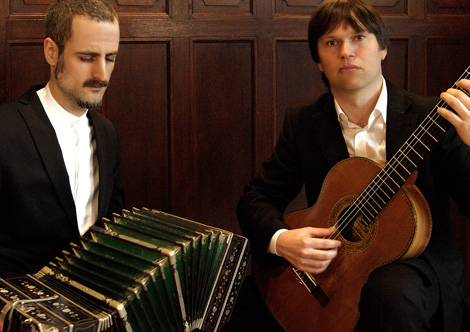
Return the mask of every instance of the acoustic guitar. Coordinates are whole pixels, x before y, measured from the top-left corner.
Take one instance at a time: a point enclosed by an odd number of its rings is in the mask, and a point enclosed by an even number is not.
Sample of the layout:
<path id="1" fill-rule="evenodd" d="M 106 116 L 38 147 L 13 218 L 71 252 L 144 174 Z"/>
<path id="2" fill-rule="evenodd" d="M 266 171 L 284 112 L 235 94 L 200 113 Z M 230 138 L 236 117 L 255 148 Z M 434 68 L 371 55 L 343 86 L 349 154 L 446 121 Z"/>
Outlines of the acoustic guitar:
<path id="1" fill-rule="evenodd" d="M 426 247 L 431 235 L 431 214 L 425 199 L 414 183 L 417 175 L 416 170 L 451 125 L 437 113 L 438 107 L 451 109 L 444 101 L 440 101 L 390 160 L 385 164 L 380 164 L 366 158 L 348 158 L 335 165 L 326 176 L 317 202 L 312 207 L 285 215 L 284 221 L 288 228 L 292 229 L 310 226 L 322 228 L 336 226 L 336 232 L 332 237 L 342 242 L 337 255 L 326 271 L 319 275 L 313 275 L 296 269 L 286 261 L 281 265 L 271 269 L 255 267 L 255 274 L 259 290 L 271 312 L 285 330 L 289 332 L 335 332 L 354 331 L 359 315 L 358 307 L 361 290 L 371 272 L 376 268 L 400 259 L 415 257 L 422 253 Z M 470 66 L 460 78 L 468 78 L 470 74 Z"/>

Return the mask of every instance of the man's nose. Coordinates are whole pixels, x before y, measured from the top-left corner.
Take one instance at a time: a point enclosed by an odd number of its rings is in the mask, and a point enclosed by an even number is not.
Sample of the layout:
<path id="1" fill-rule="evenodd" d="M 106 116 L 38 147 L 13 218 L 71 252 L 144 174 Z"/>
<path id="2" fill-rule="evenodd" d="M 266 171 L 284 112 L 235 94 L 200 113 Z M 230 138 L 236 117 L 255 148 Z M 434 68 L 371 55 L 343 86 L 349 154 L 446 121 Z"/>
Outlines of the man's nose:
<path id="1" fill-rule="evenodd" d="M 355 53 L 353 45 L 349 42 L 346 41 L 341 44 L 341 50 L 340 50 L 342 59 L 343 58 L 348 58 L 354 56 L 354 52 Z"/>
<path id="2" fill-rule="evenodd" d="M 107 79 L 106 74 L 106 62 L 103 58 L 103 60 L 99 59 L 101 60 L 96 60 L 94 64 L 93 69 L 92 76 L 93 74 L 93 79 L 101 81 L 105 81 Z"/>

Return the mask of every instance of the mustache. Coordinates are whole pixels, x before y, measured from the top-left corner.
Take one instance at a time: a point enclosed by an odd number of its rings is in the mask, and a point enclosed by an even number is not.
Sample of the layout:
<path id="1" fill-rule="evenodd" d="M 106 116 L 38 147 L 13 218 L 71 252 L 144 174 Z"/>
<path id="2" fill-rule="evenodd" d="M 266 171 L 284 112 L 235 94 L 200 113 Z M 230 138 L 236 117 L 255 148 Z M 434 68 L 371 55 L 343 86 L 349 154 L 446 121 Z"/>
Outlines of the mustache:
<path id="1" fill-rule="evenodd" d="M 89 81 L 85 81 L 83 85 L 85 87 L 92 87 L 96 88 L 101 87 L 107 87 L 109 83 L 109 81 L 103 81 L 91 80 L 87 80 Z"/>

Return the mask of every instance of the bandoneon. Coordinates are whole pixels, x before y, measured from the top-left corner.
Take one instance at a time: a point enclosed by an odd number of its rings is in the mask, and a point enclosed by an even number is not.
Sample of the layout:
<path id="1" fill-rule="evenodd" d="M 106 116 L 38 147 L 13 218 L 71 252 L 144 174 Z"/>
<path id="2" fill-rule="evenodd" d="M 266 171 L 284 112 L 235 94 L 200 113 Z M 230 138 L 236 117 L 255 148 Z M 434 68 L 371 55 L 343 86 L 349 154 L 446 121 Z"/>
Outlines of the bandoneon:
<path id="1" fill-rule="evenodd" d="M 89 332 L 93 331 L 126 332 L 184 332 L 199 329 L 205 331 L 218 331 L 228 322 L 244 276 L 249 256 L 248 240 L 236 234 L 159 211 L 135 208 L 131 211 L 124 210 L 121 215 L 114 215 L 112 220 L 103 219 L 103 226 L 92 226 L 89 231 L 60 255 L 37 273 L 16 278 L 0 279 L 0 332 L 34 332 L 38 331 L 57 332 Z"/>

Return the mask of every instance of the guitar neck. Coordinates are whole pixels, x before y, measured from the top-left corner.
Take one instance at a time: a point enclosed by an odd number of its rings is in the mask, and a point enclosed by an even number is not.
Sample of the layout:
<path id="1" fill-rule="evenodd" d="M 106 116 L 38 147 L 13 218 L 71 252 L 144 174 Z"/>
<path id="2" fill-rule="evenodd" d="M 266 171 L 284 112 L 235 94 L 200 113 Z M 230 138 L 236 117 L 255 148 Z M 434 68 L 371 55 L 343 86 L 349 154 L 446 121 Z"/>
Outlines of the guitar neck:
<path id="1" fill-rule="evenodd" d="M 449 122 L 439 115 L 438 108 L 444 108 L 452 110 L 442 99 L 439 102 L 379 173 L 369 185 L 355 201 L 355 205 L 361 212 L 364 218 L 364 222 L 368 224 L 374 220 L 380 212 L 411 175 L 421 164 L 424 160 L 437 145 L 439 141 L 451 126 Z M 459 79 L 464 79 L 470 77 L 470 65 Z M 459 88 L 454 84 L 451 88 L 460 90 L 467 94 L 468 92 Z"/>

